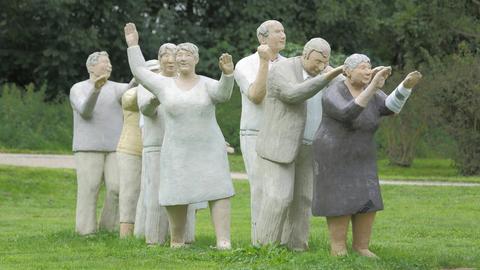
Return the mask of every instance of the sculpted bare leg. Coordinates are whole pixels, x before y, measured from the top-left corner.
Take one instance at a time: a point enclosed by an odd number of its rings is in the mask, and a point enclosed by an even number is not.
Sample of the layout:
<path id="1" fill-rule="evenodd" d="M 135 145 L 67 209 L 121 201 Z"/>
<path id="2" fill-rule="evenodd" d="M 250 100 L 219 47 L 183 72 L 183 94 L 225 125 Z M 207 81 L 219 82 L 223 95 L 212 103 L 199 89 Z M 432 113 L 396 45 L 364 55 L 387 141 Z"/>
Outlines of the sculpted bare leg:
<path id="1" fill-rule="evenodd" d="M 371 257 L 374 258 L 378 258 L 374 253 L 369 250 L 369 243 L 371 235 L 373 223 L 374 221 L 376 212 L 371 212 L 369 213 L 361 214 L 357 214 L 352 216 L 352 227 L 353 239 L 352 246 L 353 250 L 361 256 Z"/>
<path id="2" fill-rule="evenodd" d="M 337 217 L 326 217 L 329 233 L 330 238 L 331 254 L 333 256 L 343 256 L 347 255 L 347 249 L 346 245 L 347 235 L 348 228 L 351 216 L 339 216 Z"/>
<path id="3" fill-rule="evenodd" d="M 230 213 L 231 211 L 230 202 L 230 198 L 225 198 L 227 199 L 222 199 L 209 202 L 212 220 L 215 229 L 216 239 L 216 245 L 217 249 L 225 250 L 226 249 L 231 249 L 230 234 L 230 221 L 231 217 Z"/>
<path id="4" fill-rule="evenodd" d="M 170 243 L 170 247 L 175 248 L 179 248 L 185 246 L 185 230 L 187 211 L 187 205 L 175 205 L 173 206 L 166 206 L 166 209 L 168 217 L 170 228 L 170 237 L 171 235 Z"/>

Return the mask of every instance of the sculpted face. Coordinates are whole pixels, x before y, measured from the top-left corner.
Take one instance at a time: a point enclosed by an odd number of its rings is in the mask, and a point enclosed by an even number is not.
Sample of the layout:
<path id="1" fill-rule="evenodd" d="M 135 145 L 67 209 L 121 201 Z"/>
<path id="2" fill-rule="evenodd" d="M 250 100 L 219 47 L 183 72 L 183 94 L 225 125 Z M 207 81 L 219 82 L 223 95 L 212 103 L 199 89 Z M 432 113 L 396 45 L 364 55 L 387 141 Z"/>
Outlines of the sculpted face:
<path id="1" fill-rule="evenodd" d="M 320 52 L 316 51 L 311 51 L 308 56 L 304 56 L 303 61 L 303 67 L 308 74 L 313 77 L 321 73 L 329 63 L 329 56 L 327 57 L 321 54 Z"/>
<path id="2" fill-rule="evenodd" d="M 177 69 L 175 60 L 175 56 L 174 52 L 170 51 L 168 53 L 164 53 L 159 59 L 160 65 L 162 71 L 162 75 L 169 77 L 173 77 L 176 76 Z"/>
<path id="3" fill-rule="evenodd" d="M 364 86 L 368 85 L 371 79 L 372 75 L 371 63 L 363 62 L 359 64 L 352 70 L 353 69 L 347 69 L 346 72 L 347 79 L 349 80 L 352 85 L 360 85 Z"/>
<path id="4" fill-rule="evenodd" d="M 273 22 L 275 23 L 270 24 L 268 28 L 269 30 L 269 34 L 265 39 L 265 44 L 269 46 L 272 50 L 278 53 L 279 52 L 285 48 L 286 38 L 283 25 L 282 24 L 278 22 Z"/>
<path id="5" fill-rule="evenodd" d="M 194 54 L 188 51 L 184 50 L 178 50 L 176 54 L 176 59 L 175 59 L 179 73 L 188 73 L 195 72 L 195 67 L 199 60 L 195 58 Z"/>
<path id="6" fill-rule="evenodd" d="M 103 55 L 98 58 L 98 62 L 94 65 L 89 67 L 89 72 L 96 78 L 101 76 L 105 74 L 107 75 L 107 78 L 109 78 L 112 70 L 112 66 L 108 57 Z"/>

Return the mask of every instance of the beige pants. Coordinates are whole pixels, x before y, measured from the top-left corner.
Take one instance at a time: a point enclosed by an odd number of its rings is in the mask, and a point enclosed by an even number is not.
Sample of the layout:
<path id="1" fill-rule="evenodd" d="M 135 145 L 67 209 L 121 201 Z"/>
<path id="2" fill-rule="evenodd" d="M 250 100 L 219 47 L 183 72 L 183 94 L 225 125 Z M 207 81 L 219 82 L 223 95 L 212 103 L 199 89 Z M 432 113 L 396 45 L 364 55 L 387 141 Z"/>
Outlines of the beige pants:
<path id="1" fill-rule="evenodd" d="M 105 199 L 99 225 L 100 229 L 114 230 L 119 222 L 118 204 L 119 194 L 119 184 L 117 160 L 115 152 L 75 152 L 74 156 L 75 160 L 77 176 L 77 194 L 76 217 L 76 230 L 79 234 L 84 235 L 95 233 L 97 229 L 96 218 L 96 209 L 99 190 L 103 178 L 105 182 L 106 190 Z"/>
<path id="2" fill-rule="evenodd" d="M 298 155 L 294 162 L 287 164 L 283 164 L 274 162 L 258 157 L 257 177 L 263 181 L 263 198 L 258 218 L 257 227 L 257 235 L 258 243 L 263 244 L 282 244 L 286 245 L 291 249 L 300 251 L 308 249 L 309 224 L 311 213 L 312 192 L 313 178 L 312 155 L 312 146 L 302 145 Z"/>
<path id="3" fill-rule="evenodd" d="M 261 179 L 255 177 L 256 172 L 255 167 L 257 157 L 256 150 L 255 151 L 257 136 L 255 135 L 240 135 L 240 141 L 241 149 L 246 171 L 247 173 L 250 186 L 250 196 L 251 200 L 250 204 L 251 210 L 251 239 L 253 244 L 257 243 L 256 230 L 257 220 L 261 202 L 262 198 L 262 184 Z"/>
<path id="4" fill-rule="evenodd" d="M 136 207 L 140 191 L 141 179 L 142 157 L 135 155 L 119 152 L 117 152 L 117 157 L 119 172 L 120 189 L 119 194 L 119 201 L 120 223 L 128 223 L 133 224 L 135 221 L 135 217 Z"/>

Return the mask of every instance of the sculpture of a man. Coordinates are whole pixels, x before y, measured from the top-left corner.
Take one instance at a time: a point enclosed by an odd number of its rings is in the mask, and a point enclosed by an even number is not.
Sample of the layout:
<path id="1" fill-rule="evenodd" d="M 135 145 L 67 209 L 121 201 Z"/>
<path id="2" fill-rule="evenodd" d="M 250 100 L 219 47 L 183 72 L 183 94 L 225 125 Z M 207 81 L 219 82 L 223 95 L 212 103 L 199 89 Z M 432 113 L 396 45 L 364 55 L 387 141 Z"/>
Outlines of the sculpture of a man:
<path id="1" fill-rule="evenodd" d="M 99 224 L 100 229 L 113 230 L 119 221 L 118 210 L 118 198 L 119 190 L 118 169 L 116 157 L 116 149 L 123 123 L 121 99 L 124 92 L 129 89 L 129 85 L 108 80 L 112 70 L 111 62 L 106 51 L 92 53 L 88 58 L 86 64 L 90 76 L 88 80 L 76 83 L 70 90 L 70 100 L 73 111 L 74 122 L 73 143 L 73 150 L 75 158 L 77 173 L 76 231 L 83 236 L 96 232 L 97 227 L 96 218 L 96 204 L 102 179 L 105 179 L 106 192 L 105 201 Z"/>
<path id="2" fill-rule="evenodd" d="M 285 48 L 286 37 L 282 24 L 275 20 L 269 20 L 262 23 L 257 30 L 257 37 L 260 44 L 257 49 L 257 52 L 242 59 L 236 64 L 234 75 L 242 95 L 242 110 L 240 128 L 240 144 L 245 167 L 250 184 L 251 198 L 251 231 L 252 243 L 256 243 L 255 229 L 258 212 L 261 200 L 261 183 L 255 180 L 253 165 L 255 163 L 256 153 L 255 149 L 258 132 L 260 128 L 260 124 L 263 118 L 263 101 L 266 94 L 266 84 L 268 71 L 274 62 L 285 58 L 278 53 Z"/>
<path id="3" fill-rule="evenodd" d="M 330 48 L 327 42 L 320 38 L 314 38 L 305 44 L 302 56 L 287 59 L 274 64 L 268 75 L 267 86 L 267 95 L 265 99 L 265 116 L 258 137 L 256 148 L 258 156 L 256 162 L 256 177 L 263 182 L 262 201 L 258 217 L 257 228 L 257 239 L 259 244 L 272 244 L 279 243 L 287 245 L 292 250 L 302 251 L 308 249 L 309 219 L 311 215 L 312 185 L 313 178 L 312 155 L 312 146 L 304 142 L 304 134 L 307 118 L 307 100 L 319 92 L 333 79 L 343 71 L 341 67 L 333 69 L 321 75 L 328 63 L 330 54 Z"/>

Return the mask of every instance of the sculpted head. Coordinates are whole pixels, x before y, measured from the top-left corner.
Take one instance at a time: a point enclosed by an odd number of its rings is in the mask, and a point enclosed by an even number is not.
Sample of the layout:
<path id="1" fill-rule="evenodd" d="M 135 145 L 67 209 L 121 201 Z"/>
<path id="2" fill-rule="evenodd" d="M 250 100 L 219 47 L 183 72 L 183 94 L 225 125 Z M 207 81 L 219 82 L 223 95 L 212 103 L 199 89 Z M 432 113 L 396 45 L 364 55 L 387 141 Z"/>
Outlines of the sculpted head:
<path id="1" fill-rule="evenodd" d="M 195 72 L 195 67 L 199 60 L 199 57 L 198 48 L 195 44 L 186 42 L 188 43 L 182 43 L 177 46 L 176 56 L 175 59 L 179 73 L 188 73 Z"/>
<path id="2" fill-rule="evenodd" d="M 103 75 L 107 75 L 107 79 L 109 78 L 112 70 L 112 67 L 110 62 L 108 53 L 105 51 L 101 51 L 99 52 L 95 52 L 89 55 L 86 62 L 86 66 L 91 78 L 95 79 Z"/>
<path id="3" fill-rule="evenodd" d="M 302 55 L 302 64 L 305 71 L 311 76 L 315 76 L 319 74 L 329 65 L 329 61 L 331 50 L 329 43 L 325 40 L 321 38 L 313 38 L 305 44 Z"/>
<path id="4" fill-rule="evenodd" d="M 275 20 L 267 20 L 260 25 L 257 29 L 257 37 L 260 44 L 264 44 L 269 46 L 272 51 L 277 54 L 285 48 L 286 37 L 283 25 L 279 22 Z"/>
<path id="5" fill-rule="evenodd" d="M 162 75 L 169 77 L 175 77 L 177 72 L 176 62 L 175 61 L 175 57 L 177 49 L 177 45 L 170 43 L 166 43 L 162 45 L 161 45 L 159 49 L 158 56 L 158 62 L 159 60 Z"/>
<path id="6" fill-rule="evenodd" d="M 343 72 L 349 82 L 353 85 L 357 85 L 364 86 L 368 84 L 371 80 L 372 72 L 370 60 L 366 55 L 362 54 L 353 54 L 346 58 L 344 63 L 344 67 Z"/>

